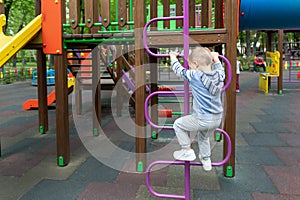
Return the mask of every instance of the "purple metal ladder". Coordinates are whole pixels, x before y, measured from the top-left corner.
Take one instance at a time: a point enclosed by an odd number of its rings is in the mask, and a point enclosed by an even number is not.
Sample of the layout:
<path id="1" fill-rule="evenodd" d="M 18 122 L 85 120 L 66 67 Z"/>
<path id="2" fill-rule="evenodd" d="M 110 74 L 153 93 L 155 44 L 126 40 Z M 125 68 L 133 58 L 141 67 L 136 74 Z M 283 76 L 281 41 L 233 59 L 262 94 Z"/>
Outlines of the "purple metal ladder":
<path id="1" fill-rule="evenodd" d="M 162 198 L 166 198 L 181 199 L 190 200 L 190 166 L 200 166 L 203 164 L 199 162 L 181 161 L 156 161 L 151 163 L 146 170 L 146 184 L 148 189 L 151 194 L 157 197 Z M 155 192 L 151 186 L 150 178 L 150 174 L 152 167 L 159 164 L 184 165 L 185 171 L 185 195 L 171 194 L 162 194 Z M 152 52 L 149 48 L 147 41 L 147 31 L 150 24 L 157 21 L 176 20 L 183 20 L 184 24 L 183 26 L 184 48 L 184 54 L 178 56 L 184 57 L 183 67 L 188 69 L 188 64 L 187 59 L 189 55 L 189 5 L 188 0 L 183 0 L 183 16 L 169 17 L 154 18 L 150 20 L 145 26 L 143 32 L 143 37 L 144 47 L 148 54 L 155 57 L 168 57 L 170 54 L 157 54 Z M 173 129 L 173 127 L 167 126 L 161 126 L 154 124 L 151 120 L 149 116 L 148 104 L 152 96 L 157 95 L 169 96 L 180 95 L 184 95 L 184 113 L 186 116 L 189 112 L 189 99 L 190 95 L 188 82 L 184 80 L 184 91 L 159 91 L 151 93 L 146 99 L 144 106 L 145 112 L 145 118 L 148 123 L 153 127 L 159 129 Z M 221 162 L 213 163 L 212 162 L 212 166 L 221 166 L 225 164 L 229 159 L 231 154 L 231 141 L 228 133 L 221 129 L 217 129 L 215 130 L 223 134 L 227 140 L 228 145 L 227 154 L 225 158 Z M 223 88 L 222 87 L 222 92 L 226 90 L 229 86 L 232 78 L 231 66 L 229 61 L 225 57 L 220 55 L 219 57 L 226 63 L 227 69 L 227 81 Z"/>

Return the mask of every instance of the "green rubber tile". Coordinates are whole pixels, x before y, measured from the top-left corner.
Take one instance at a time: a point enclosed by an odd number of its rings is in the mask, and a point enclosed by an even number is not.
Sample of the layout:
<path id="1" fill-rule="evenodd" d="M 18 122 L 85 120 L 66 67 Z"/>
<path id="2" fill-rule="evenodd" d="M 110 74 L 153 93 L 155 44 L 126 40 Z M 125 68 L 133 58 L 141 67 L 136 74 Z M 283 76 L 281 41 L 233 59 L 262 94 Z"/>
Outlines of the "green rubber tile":
<path id="1" fill-rule="evenodd" d="M 256 115 L 262 122 L 273 123 L 285 123 L 289 122 L 289 119 L 286 118 L 281 115 L 277 114 L 279 115 L 264 114 L 266 115 Z"/>
<path id="2" fill-rule="evenodd" d="M 277 134 L 271 134 L 273 133 L 266 134 L 262 133 L 258 134 L 248 133 L 244 133 L 242 134 L 245 139 L 249 145 L 254 146 L 287 146 L 287 145 L 284 141 L 279 138 Z"/>
<path id="3" fill-rule="evenodd" d="M 212 191 L 194 190 L 194 199 L 197 200 L 252 200 L 251 192 L 239 191 Z"/>
<path id="4" fill-rule="evenodd" d="M 290 131 L 288 129 L 284 127 L 282 123 L 263 122 L 253 122 L 249 123 L 251 124 L 257 133 L 286 133 Z"/>
<path id="5" fill-rule="evenodd" d="M 236 149 L 236 159 L 239 164 L 245 164 L 257 166 L 262 165 L 283 165 L 283 163 L 271 148 L 258 146 L 238 146 Z"/>
<path id="6" fill-rule="evenodd" d="M 235 177 L 231 178 L 227 178 L 222 175 L 223 173 L 222 168 L 218 169 L 219 178 L 218 179 L 220 184 L 221 190 L 222 191 L 229 194 L 239 193 L 256 192 L 278 193 L 277 189 L 274 185 L 268 174 L 267 174 L 262 166 L 258 165 L 256 165 L 252 163 L 253 164 L 236 164 L 235 171 Z M 239 199 L 241 198 L 236 198 Z"/>

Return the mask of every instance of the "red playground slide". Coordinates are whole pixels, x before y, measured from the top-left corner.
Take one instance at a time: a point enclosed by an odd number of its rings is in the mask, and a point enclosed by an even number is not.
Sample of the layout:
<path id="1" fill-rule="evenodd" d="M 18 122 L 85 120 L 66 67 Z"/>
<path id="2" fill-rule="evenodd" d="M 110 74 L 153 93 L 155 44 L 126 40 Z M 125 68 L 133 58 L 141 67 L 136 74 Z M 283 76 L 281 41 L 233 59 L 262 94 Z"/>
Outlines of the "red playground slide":
<path id="1" fill-rule="evenodd" d="M 38 100 L 36 99 L 28 99 L 23 105 L 23 110 L 37 109 L 38 107 Z M 54 89 L 47 97 L 47 106 L 49 106 L 54 103 L 55 103 L 56 99 L 56 93 Z M 75 79 L 72 73 L 70 72 L 68 75 L 68 85 L 69 93 L 71 93 L 73 88 Z"/>

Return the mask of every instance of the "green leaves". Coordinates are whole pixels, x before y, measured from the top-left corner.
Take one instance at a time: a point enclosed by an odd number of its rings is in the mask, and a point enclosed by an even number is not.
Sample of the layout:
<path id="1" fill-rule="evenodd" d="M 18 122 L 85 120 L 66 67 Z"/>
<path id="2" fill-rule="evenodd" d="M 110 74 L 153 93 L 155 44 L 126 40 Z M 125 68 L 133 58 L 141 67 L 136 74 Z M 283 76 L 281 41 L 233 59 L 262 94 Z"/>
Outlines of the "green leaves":
<path id="1" fill-rule="evenodd" d="M 34 0 L 12 0 L 8 1 L 6 0 L 5 2 L 5 6 L 7 17 L 7 25 L 6 34 L 8 35 L 12 35 L 16 34 L 19 30 L 31 21 L 35 16 L 35 9 Z"/>

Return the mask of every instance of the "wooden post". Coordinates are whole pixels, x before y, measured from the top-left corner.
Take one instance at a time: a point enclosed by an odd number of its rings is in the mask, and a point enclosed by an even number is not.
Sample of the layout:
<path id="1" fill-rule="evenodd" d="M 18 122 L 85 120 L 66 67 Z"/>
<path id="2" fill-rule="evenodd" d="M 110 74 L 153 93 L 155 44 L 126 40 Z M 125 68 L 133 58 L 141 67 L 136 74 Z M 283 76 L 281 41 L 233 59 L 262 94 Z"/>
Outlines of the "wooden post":
<path id="1" fill-rule="evenodd" d="M 99 51 L 98 47 L 95 47 L 92 51 L 92 104 L 94 108 L 93 113 L 93 132 L 94 136 L 98 136 L 99 134 L 101 119 L 101 91 L 100 78 L 99 80 L 100 74 L 100 70 L 99 66 L 100 64 Z"/>
<path id="2" fill-rule="evenodd" d="M 272 51 L 272 37 L 273 35 L 271 31 L 267 31 L 267 40 L 266 44 L 267 42 L 266 46 L 267 44 L 266 49 L 268 51 Z"/>
<path id="3" fill-rule="evenodd" d="M 153 92 L 158 90 L 158 77 L 157 77 L 159 65 L 159 59 L 155 57 L 151 56 L 149 57 L 150 65 L 150 75 L 151 91 Z M 151 120 L 154 122 L 152 123 L 158 124 L 158 96 L 156 95 L 151 98 Z M 154 140 L 155 139 L 158 137 L 158 131 L 155 127 L 154 129 L 151 125 L 151 136 Z M 152 52 L 157 53 L 158 53 L 157 49 L 151 49 Z M 155 136 L 154 134 L 155 132 Z"/>
<path id="4" fill-rule="evenodd" d="M 223 8 L 223 0 L 215 0 L 215 28 L 223 28 L 224 26 Z M 229 2 L 225 3 L 228 4 L 228 3 Z"/>
<path id="5" fill-rule="evenodd" d="M 135 94 L 136 102 L 135 110 L 136 122 L 136 129 L 135 127 L 136 135 L 136 167 L 137 171 L 141 172 L 145 170 L 146 164 L 146 131 L 144 113 L 145 91 L 145 71 L 143 66 L 145 54 L 143 44 L 143 28 L 145 24 L 145 2 L 140 0 L 134 0 L 135 11 L 139 12 L 134 12 L 135 30 L 134 29 L 135 39 L 135 62 L 136 72 L 135 70 L 136 90 Z"/>
<path id="6" fill-rule="evenodd" d="M 38 78 L 37 83 L 38 81 L 38 100 L 39 120 L 39 132 L 42 134 L 46 133 L 48 130 L 48 115 L 47 96 L 47 84 L 46 75 L 47 77 L 46 68 L 46 55 L 44 54 L 42 49 L 37 49 L 37 64 Z"/>
<path id="7" fill-rule="evenodd" d="M 99 135 L 101 120 L 101 94 L 100 73 L 100 57 L 99 50 L 98 46 L 95 46 L 92 51 L 92 102 L 94 107 L 93 116 L 93 133 L 94 137 Z M 97 33 L 98 29 L 99 28 L 93 26 L 94 22 L 98 22 L 98 0 L 94 0 L 90 1 L 85 1 L 85 9 L 86 23 L 90 29 L 90 33 L 95 34 Z"/>
<path id="8" fill-rule="evenodd" d="M 55 62 L 55 79 L 56 101 L 56 132 L 57 154 L 57 162 L 59 166 L 64 166 L 68 164 L 70 160 L 70 154 L 69 131 L 69 121 L 68 114 L 69 116 L 68 103 L 68 99 L 67 76 L 67 54 L 64 49 L 60 55 L 55 55 L 54 64 Z M 58 22 L 57 26 L 62 26 L 62 23 L 66 22 L 65 8 L 66 9 L 65 1 L 61 1 L 62 17 L 61 22 Z"/>
<path id="9" fill-rule="evenodd" d="M 279 75 L 278 79 L 277 83 L 278 81 L 277 92 L 278 94 L 282 94 L 283 90 L 283 70 L 282 66 L 283 62 L 283 51 L 284 35 L 284 30 L 279 30 L 278 33 L 279 34 L 278 41 L 278 51 L 280 52 L 280 56 L 279 71 Z"/>
<path id="10" fill-rule="evenodd" d="M 56 132 L 57 152 L 58 166 L 64 166 L 68 164 L 70 159 L 70 155 L 69 132 L 69 122 L 68 117 L 69 113 L 68 108 L 68 99 L 67 76 L 67 71 L 66 64 L 67 56 L 64 50 L 62 55 L 55 55 L 54 64 L 55 62 L 55 79 L 56 101 Z"/>
<path id="11" fill-rule="evenodd" d="M 117 58 L 116 63 L 117 61 L 116 76 L 116 81 L 117 85 L 116 83 L 117 96 L 117 108 L 116 106 L 117 110 L 117 116 L 121 116 L 122 112 L 123 104 L 123 100 L 122 96 L 123 92 L 123 88 L 121 83 L 118 81 L 122 81 L 122 68 L 123 64 L 122 53 L 122 47 L 121 45 L 117 45 L 116 50 L 116 54 Z"/>
<path id="12" fill-rule="evenodd" d="M 232 150 L 231 155 L 229 160 L 223 167 L 223 172 L 226 177 L 235 177 L 235 145 L 236 123 L 236 95 L 235 91 L 236 73 L 236 65 L 237 47 L 236 42 L 237 44 L 237 27 L 236 25 L 237 21 L 237 17 L 236 13 L 237 9 L 237 0 L 227 0 L 226 3 L 225 12 L 226 16 L 225 21 L 226 19 L 226 27 L 228 31 L 228 40 L 226 44 L 226 56 L 231 63 L 232 71 L 232 78 L 231 83 L 229 87 L 226 92 L 226 96 L 227 100 L 226 109 L 227 110 L 225 122 L 225 131 L 229 134 L 232 144 Z M 228 143 L 224 142 L 224 157 L 227 153 L 227 144 Z"/>
<path id="13" fill-rule="evenodd" d="M 157 79 L 158 65 L 158 61 L 160 60 L 155 57 L 151 56 L 149 57 L 150 65 L 150 75 L 151 91 L 157 91 L 158 87 L 157 86 L 158 77 Z M 151 99 L 151 117 L 152 121 L 156 124 L 158 123 L 158 96 L 153 96 Z M 158 17 L 157 16 L 157 0 L 151 0 L 150 3 L 150 19 Z M 157 138 L 157 129 L 151 126 L 151 130 L 152 138 Z M 151 30 L 157 30 L 157 23 L 153 24 Z M 157 50 L 155 49 L 151 49 L 151 51 L 157 53 Z M 182 9 L 182 4 L 181 6 L 181 11 Z M 155 137 L 154 135 L 153 133 L 155 133 Z M 177 8 L 176 11 L 177 13 Z M 182 22 L 181 25 L 182 27 Z"/>
<path id="14" fill-rule="evenodd" d="M 212 27 L 212 1 L 210 0 L 202 0 L 201 9 L 201 27 Z"/>
<path id="15" fill-rule="evenodd" d="M 77 77 L 75 80 L 75 99 L 76 113 L 77 115 L 81 115 L 82 113 L 82 90 L 80 80 L 79 81 Z M 80 74 L 79 72 L 78 74 Z"/>
<path id="16" fill-rule="evenodd" d="M 40 48 L 38 49 L 37 50 L 37 67 L 38 77 L 37 81 L 38 85 L 38 99 L 39 127 L 39 131 L 42 135 L 43 134 L 48 131 L 48 116 L 47 95 L 47 82 L 46 75 L 47 77 L 46 68 L 46 56 L 41 48 Z M 41 14 L 41 2 L 40 0 L 36 0 L 35 3 L 35 10 L 36 16 L 40 14 Z"/>
<path id="17" fill-rule="evenodd" d="M 216 29 L 220 28 L 224 28 L 224 23 L 223 6 L 223 0 L 215 0 L 215 27 Z M 220 45 L 216 47 L 215 46 L 215 51 L 219 52 L 220 54 L 222 51 L 222 46 Z"/>

